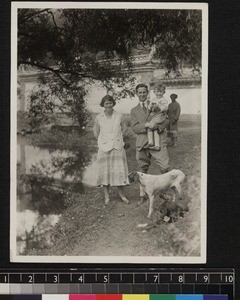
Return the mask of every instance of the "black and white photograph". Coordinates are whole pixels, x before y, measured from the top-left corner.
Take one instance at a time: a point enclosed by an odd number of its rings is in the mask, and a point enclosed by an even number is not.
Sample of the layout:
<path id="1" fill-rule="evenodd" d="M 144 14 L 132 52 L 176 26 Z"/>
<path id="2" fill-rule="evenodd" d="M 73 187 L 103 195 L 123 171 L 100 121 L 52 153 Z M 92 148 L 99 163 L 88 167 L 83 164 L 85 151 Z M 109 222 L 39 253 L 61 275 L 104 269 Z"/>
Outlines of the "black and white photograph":
<path id="1" fill-rule="evenodd" d="M 207 163 L 208 49 L 208 5 L 203 3 L 99 2 L 13 2 L 11 13 L 11 161 L 10 246 L 12 262 L 143 263 L 206 263 Z"/>

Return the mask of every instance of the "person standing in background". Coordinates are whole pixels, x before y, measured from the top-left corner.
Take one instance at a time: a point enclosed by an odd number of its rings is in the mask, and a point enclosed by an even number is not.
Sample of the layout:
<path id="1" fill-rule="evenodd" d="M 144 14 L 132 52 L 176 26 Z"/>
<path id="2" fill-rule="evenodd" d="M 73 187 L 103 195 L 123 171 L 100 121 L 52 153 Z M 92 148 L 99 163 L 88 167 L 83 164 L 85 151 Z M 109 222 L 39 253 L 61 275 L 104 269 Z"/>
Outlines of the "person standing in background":
<path id="1" fill-rule="evenodd" d="M 178 121 L 180 116 L 181 110 L 180 104 L 175 100 L 179 97 L 175 94 L 171 94 L 170 97 L 172 102 L 169 104 L 168 109 L 168 113 L 169 123 L 167 129 L 167 134 L 170 139 L 170 146 L 178 147 Z"/>

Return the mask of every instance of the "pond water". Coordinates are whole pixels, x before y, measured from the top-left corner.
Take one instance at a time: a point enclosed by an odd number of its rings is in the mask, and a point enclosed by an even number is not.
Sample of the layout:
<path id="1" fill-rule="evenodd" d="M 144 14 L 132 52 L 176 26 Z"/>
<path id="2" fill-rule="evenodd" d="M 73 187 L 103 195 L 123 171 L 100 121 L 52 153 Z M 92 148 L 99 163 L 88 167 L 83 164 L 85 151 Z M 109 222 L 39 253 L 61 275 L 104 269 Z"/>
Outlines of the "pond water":
<path id="1" fill-rule="evenodd" d="M 62 151 L 58 150 L 52 151 L 48 149 L 35 147 L 19 143 L 17 151 L 17 232 L 17 250 L 19 255 L 24 255 L 34 249 L 39 249 L 52 245 L 51 232 L 52 228 L 57 224 L 61 216 L 61 214 L 71 201 L 72 197 L 74 193 L 85 193 L 86 186 L 92 186 L 96 185 L 96 156 L 87 155 L 83 156 L 81 151 Z"/>

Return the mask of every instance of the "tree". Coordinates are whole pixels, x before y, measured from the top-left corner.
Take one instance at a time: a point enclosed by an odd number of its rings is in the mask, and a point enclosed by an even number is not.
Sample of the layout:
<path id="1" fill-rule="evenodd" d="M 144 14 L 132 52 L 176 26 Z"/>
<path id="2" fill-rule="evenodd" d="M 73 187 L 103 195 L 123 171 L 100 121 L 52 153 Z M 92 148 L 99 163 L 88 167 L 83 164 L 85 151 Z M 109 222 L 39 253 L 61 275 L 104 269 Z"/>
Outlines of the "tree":
<path id="1" fill-rule="evenodd" d="M 25 65 L 42 71 L 42 87 L 48 86 L 53 94 L 60 98 L 63 93 L 60 109 L 68 108 L 82 126 L 86 123 L 86 112 L 84 99 L 85 93 L 84 85 L 95 80 L 103 82 L 108 88 L 114 79 L 119 86 L 127 80 L 128 72 L 122 72 L 123 69 L 131 71 L 132 65 L 132 56 L 135 50 L 140 46 L 148 50 L 154 45 L 155 49 L 154 56 L 166 70 L 178 70 L 179 62 L 183 62 L 193 68 L 201 67 L 201 10 L 156 10 L 94 9 L 18 9 L 18 66 Z M 48 105 L 48 112 L 53 111 L 53 105 Z M 36 104 L 39 94 L 34 99 Z M 33 110 L 37 114 L 36 105 Z"/>

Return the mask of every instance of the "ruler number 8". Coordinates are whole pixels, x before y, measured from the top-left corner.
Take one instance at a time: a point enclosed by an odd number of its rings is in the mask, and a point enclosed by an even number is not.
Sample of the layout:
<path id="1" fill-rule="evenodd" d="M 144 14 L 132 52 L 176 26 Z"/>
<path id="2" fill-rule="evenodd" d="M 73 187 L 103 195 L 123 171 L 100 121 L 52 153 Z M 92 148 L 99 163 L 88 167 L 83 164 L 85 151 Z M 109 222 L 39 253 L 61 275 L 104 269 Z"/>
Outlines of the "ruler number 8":
<path id="1" fill-rule="evenodd" d="M 183 275 L 179 275 L 178 280 L 179 283 L 182 283 L 183 281 Z"/>

